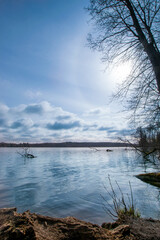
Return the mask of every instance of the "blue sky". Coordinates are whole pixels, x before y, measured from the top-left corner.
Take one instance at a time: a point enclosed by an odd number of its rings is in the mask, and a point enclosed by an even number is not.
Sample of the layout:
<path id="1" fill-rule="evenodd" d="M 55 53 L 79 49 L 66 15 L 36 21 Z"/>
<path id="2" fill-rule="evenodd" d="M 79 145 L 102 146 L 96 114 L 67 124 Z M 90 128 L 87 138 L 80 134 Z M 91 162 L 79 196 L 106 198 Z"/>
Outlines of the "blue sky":
<path id="1" fill-rule="evenodd" d="M 105 70 L 105 65 L 101 63 L 100 54 L 95 51 L 93 52 L 87 45 L 87 35 L 91 30 L 93 26 L 89 22 L 89 15 L 84 7 L 88 6 L 88 0 L 63 0 L 59 1 L 51 0 L 0 0 L 0 110 L 0 141 L 23 142 L 40 142 L 47 141 L 51 142 L 72 141 L 101 141 L 114 140 L 122 134 L 128 133 L 126 120 L 122 119 L 124 114 L 116 112 L 122 107 L 114 104 L 109 105 L 109 99 L 120 77 L 123 77 L 122 71 L 116 71 L 117 75 L 112 71 Z"/>

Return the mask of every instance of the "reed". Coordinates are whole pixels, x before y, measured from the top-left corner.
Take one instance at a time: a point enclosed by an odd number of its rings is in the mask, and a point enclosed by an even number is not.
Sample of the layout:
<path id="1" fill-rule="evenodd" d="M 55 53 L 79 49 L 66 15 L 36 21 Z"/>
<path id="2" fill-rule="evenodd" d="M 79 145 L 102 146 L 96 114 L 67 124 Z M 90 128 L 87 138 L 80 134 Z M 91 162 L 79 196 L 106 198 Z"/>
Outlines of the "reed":
<path id="1" fill-rule="evenodd" d="M 108 190 L 106 186 L 104 186 L 107 193 L 109 195 L 112 200 L 113 205 L 108 202 L 110 201 L 105 198 L 107 197 L 101 196 L 104 201 L 103 206 L 106 213 L 110 215 L 113 220 L 122 220 L 126 218 L 127 217 L 138 218 L 140 217 L 140 213 L 135 207 L 134 199 L 133 197 L 133 193 L 130 181 L 129 184 L 130 193 L 125 195 L 124 194 L 121 189 L 117 181 L 115 181 L 117 188 L 118 186 L 118 191 L 115 191 L 115 190 L 111 181 L 110 176 L 108 176 L 110 191 Z"/>

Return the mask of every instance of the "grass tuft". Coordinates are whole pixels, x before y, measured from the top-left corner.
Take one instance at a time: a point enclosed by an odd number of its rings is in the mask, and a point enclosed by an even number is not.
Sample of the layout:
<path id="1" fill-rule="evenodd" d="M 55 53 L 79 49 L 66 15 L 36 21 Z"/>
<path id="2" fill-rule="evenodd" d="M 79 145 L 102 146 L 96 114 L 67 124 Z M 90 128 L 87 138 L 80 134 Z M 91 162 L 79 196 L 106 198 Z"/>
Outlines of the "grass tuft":
<path id="1" fill-rule="evenodd" d="M 108 214 L 112 217 L 113 220 L 122 220 L 126 218 L 127 217 L 138 218 L 141 216 L 139 211 L 135 208 L 135 204 L 134 202 L 132 189 L 131 184 L 129 181 L 130 194 L 127 194 L 127 200 L 125 197 L 117 181 L 115 181 L 118 188 L 118 192 L 115 191 L 112 184 L 110 177 L 109 175 L 108 177 L 109 183 L 111 190 L 109 191 L 105 186 L 105 190 L 106 190 L 108 195 L 111 197 L 113 204 L 112 206 L 107 199 L 103 196 L 102 197 L 105 202 L 103 205 L 106 212 Z"/>

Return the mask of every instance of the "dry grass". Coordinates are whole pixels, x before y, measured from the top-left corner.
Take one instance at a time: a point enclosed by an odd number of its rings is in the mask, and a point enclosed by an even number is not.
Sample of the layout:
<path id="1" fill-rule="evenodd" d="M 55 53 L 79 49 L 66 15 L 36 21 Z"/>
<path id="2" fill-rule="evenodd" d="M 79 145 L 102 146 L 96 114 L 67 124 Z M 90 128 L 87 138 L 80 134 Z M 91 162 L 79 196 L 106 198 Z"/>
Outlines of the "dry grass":
<path id="1" fill-rule="evenodd" d="M 131 184 L 129 181 L 130 194 L 127 194 L 126 197 L 124 195 L 119 185 L 116 180 L 115 182 L 118 188 L 118 192 L 115 191 L 112 184 L 110 177 L 109 175 L 108 178 L 110 187 L 110 191 L 105 187 L 107 194 L 111 197 L 113 204 L 112 206 L 107 199 L 103 196 L 102 197 L 104 201 L 104 204 L 103 204 L 105 212 L 108 214 L 112 217 L 113 220 L 121 220 L 125 218 L 128 216 L 135 218 L 139 218 L 140 216 L 140 215 L 139 211 L 135 209 L 134 199 L 133 198 L 133 194 Z"/>

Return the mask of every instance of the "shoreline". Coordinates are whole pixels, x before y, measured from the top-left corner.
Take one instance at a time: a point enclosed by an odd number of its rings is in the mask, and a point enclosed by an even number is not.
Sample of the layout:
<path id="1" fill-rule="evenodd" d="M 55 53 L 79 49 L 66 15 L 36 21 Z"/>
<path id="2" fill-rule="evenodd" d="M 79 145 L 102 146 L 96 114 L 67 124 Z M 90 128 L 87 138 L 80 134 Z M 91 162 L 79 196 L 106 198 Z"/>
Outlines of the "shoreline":
<path id="1" fill-rule="evenodd" d="M 70 142 L 52 143 L 8 143 L 0 142 L 0 148 L 5 147 L 22 147 L 20 148 L 26 147 L 30 147 L 28 148 L 34 147 L 32 148 L 37 147 L 37 148 L 42 147 L 42 148 L 44 147 L 49 148 L 49 147 L 53 148 L 58 147 L 71 148 L 69 147 L 78 148 L 88 148 L 86 147 L 93 148 L 100 147 L 104 148 L 113 147 L 130 147 L 131 145 L 127 143 L 115 142 Z"/>
<path id="2" fill-rule="evenodd" d="M 122 221 L 118 221 L 111 223 L 103 223 L 101 226 L 80 220 L 73 217 L 59 218 L 50 217 L 37 214 L 27 211 L 23 213 L 18 213 L 16 208 L 4 208 L 0 210 L 0 240 L 9 240 L 13 239 L 18 240 L 41 240 L 45 239 L 50 240 L 119 240 L 117 239 L 124 240 L 156 240 L 160 239 L 160 220 L 137 218 L 127 218 Z"/>

